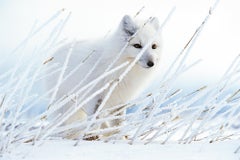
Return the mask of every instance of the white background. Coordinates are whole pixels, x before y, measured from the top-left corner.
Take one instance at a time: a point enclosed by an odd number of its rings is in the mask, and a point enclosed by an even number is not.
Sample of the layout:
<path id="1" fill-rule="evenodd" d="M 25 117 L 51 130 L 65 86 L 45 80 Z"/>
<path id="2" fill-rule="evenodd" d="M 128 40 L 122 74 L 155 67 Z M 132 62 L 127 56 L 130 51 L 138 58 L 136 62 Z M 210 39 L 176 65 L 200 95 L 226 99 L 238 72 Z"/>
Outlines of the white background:
<path id="1" fill-rule="evenodd" d="M 86 1 L 76 0 L 23 0 L 19 1 L 13 0 L 0 0 L 0 43 L 1 53 L 9 53 L 27 34 L 36 20 L 42 22 L 52 15 L 58 10 L 65 8 L 67 12 L 72 12 L 71 18 L 63 32 L 63 37 L 83 39 L 101 36 L 105 35 L 110 30 L 117 26 L 123 15 L 128 14 L 135 15 L 138 10 L 144 6 L 145 8 L 138 18 L 146 18 L 150 16 L 154 16 L 158 17 L 161 23 L 173 6 L 176 6 L 176 10 L 163 31 L 163 36 L 164 46 L 162 63 L 169 64 L 185 45 L 198 26 L 199 26 L 206 15 L 210 6 L 215 1 L 209 0 L 123 0 L 119 1 L 107 0 L 90 0 Z M 205 27 L 196 44 L 192 50 L 191 55 L 188 61 L 190 63 L 198 59 L 204 59 L 201 63 L 190 71 L 180 77 L 179 85 L 187 86 L 200 86 L 203 84 L 211 84 L 216 82 L 228 67 L 233 59 L 240 53 L 240 12 L 239 8 L 240 4 L 239 0 L 221 0 L 216 10 Z"/>

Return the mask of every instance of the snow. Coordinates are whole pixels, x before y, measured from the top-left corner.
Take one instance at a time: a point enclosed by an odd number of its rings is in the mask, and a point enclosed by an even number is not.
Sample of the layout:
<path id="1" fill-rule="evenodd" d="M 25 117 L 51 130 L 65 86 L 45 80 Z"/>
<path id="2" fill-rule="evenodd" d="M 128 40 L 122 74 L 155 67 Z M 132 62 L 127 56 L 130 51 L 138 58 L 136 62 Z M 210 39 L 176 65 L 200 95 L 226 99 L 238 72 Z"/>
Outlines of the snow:
<path id="1" fill-rule="evenodd" d="M 10 159 L 19 160 L 82 160 L 95 160 L 99 159 L 104 160 L 146 160 L 154 159 L 171 160 L 239 160 L 240 156 L 240 153 L 234 153 L 238 146 L 240 141 L 229 141 L 219 142 L 211 144 L 207 143 L 183 144 L 168 144 L 164 145 L 158 144 L 151 144 L 145 145 L 141 143 L 137 144 L 131 145 L 124 143 L 118 143 L 114 144 L 110 143 L 85 141 L 80 142 L 78 146 L 74 147 L 74 141 L 66 140 L 61 141 L 55 140 L 49 140 L 42 145 L 33 147 L 33 146 L 29 144 L 25 144 L 18 146 L 18 148 L 7 155 L 0 160 L 12 160 Z"/>

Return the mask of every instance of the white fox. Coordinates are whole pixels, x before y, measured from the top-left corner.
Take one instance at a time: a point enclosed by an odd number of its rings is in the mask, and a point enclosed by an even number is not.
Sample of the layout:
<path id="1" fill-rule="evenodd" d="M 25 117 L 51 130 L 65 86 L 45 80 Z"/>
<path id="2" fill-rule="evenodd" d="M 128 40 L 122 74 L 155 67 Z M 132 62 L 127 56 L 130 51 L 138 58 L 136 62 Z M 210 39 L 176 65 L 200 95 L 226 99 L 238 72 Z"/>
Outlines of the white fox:
<path id="1" fill-rule="evenodd" d="M 148 21 L 134 20 L 129 16 L 127 15 L 123 17 L 117 30 L 106 38 L 93 41 L 78 41 L 73 44 L 68 44 L 59 49 L 54 55 L 53 62 L 63 65 L 68 54 L 70 46 L 73 45 L 73 46 L 64 76 L 68 74 L 84 61 L 84 64 L 80 67 L 65 81 L 60 85 L 56 96 L 57 99 L 74 93 L 77 89 L 73 90 L 73 88 L 81 84 L 78 89 L 82 87 L 98 77 L 104 73 L 112 62 L 116 59 L 123 47 L 128 43 L 128 45 L 116 61 L 112 67 L 113 68 L 127 61 L 132 62 L 146 44 L 154 37 L 156 37 L 151 45 L 146 50 L 134 66 L 117 86 L 107 101 L 103 108 L 104 109 L 125 103 L 136 98 L 150 83 L 159 70 L 162 44 L 161 46 L 161 35 L 156 36 L 159 25 L 157 18 L 152 18 Z M 107 91 L 106 91 L 98 95 L 87 104 L 82 107 L 79 111 L 69 118 L 66 122 L 67 124 L 81 120 L 82 120 L 93 114 L 101 103 Z M 88 93 L 84 92 L 77 96 L 77 100 L 81 101 L 96 91 L 103 86 L 103 83 L 110 82 L 110 80 L 116 80 L 120 74 L 125 69 L 124 67 L 121 71 L 105 78 L 105 79 L 88 90 Z M 49 89 L 55 86 L 58 80 L 60 74 L 56 73 L 47 79 L 47 85 Z M 108 125 L 115 126 L 120 125 L 121 121 L 114 120 L 101 126 L 104 127 L 108 127 Z M 61 112 L 63 113 L 76 103 L 80 103 L 76 101 L 70 101 Z M 88 75 L 91 71 L 91 69 L 94 69 L 92 73 Z M 119 114 L 124 114 L 124 110 Z"/>

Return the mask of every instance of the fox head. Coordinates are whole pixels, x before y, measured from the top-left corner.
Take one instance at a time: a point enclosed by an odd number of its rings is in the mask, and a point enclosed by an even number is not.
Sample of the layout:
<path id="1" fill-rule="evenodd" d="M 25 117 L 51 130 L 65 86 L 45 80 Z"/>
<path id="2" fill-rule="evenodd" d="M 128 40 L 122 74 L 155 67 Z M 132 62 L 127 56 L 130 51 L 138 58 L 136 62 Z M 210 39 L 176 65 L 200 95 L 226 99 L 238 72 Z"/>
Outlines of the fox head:
<path id="1" fill-rule="evenodd" d="M 146 44 L 148 44 L 150 40 L 154 37 L 156 37 L 152 43 L 144 52 L 141 58 L 138 60 L 137 65 L 139 65 L 144 68 L 152 68 L 158 64 L 161 56 L 161 36 L 159 35 L 156 36 L 158 28 L 159 28 L 159 23 L 157 18 L 152 18 L 148 21 L 140 21 L 134 20 L 129 16 L 127 15 L 122 18 L 122 20 L 120 24 L 120 31 L 121 35 L 120 35 L 125 41 L 129 40 L 129 44 L 126 49 L 123 55 L 127 60 L 131 60 L 135 58 L 140 52 Z"/>

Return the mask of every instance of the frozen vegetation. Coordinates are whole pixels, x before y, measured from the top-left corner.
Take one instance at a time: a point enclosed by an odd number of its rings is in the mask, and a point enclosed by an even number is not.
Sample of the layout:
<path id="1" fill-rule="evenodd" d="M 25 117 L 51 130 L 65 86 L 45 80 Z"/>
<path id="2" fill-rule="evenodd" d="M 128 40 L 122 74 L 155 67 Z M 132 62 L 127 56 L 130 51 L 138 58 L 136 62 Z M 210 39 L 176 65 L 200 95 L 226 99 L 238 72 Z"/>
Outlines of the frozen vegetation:
<path id="1" fill-rule="evenodd" d="M 61 10 L 41 24 L 36 23 L 23 41 L 9 54 L 0 60 L 0 67 L 5 69 L 0 75 L 0 159 L 40 159 L 47 159 L 56 160 L 67 159 L 71 160 L 80 159 L 154 159 L 158 158 L 171 160 L 180 159 L 202 159 L 206 160 L 219 159 L 238 160 L 240 156 L 239 134 L 240 130 L 240 54 L 235 58 L 220 80 L 211 86 L 203 86 L 185 94 L 181 88 L 177 89 L 172 87 L 180 75 L 189 70 L 200 62 L 200 60 L 187 65 L 186 61 L 190 55 L 191 50 L 207 23 L 213 15 L 219 1 L 216 1 L 210 8 L 205 17 L 195 31 L 161 78 L 154 89 L 132 101 L 116 106 L 111 109 L 98 109 L 95 114 L 84 121 L 68 125 L 63 125 L 64 121 L 86 103 L 105 90 L 111 92 L 141 56 L 145 48 L 140 52 L 133 63 L 124 63 L 105 72 L 99 77 L 82 87 L 76 86 L 75 90 L 69 92 L 69 96 L 54 100 L 59 85 L 67 79 L 74 70 L 68 75 L 64 74 L 68 61 L 62 67 L 54 63 L 46 68 L 47 64 L 53 60 L 52 53 L 66 41 L 58 38 L 71 16 L 67 11 Z M 95 92 L 90 95 L 86 94 L 88 90 L 104 78 L 125 67 L 126 68 L 118 80 L 104 84 Z M 61 73 L 56 86 L 49 90 L 40 90 L 38 86 L 42 86 L 45 78 L 55 72 Z M 114 119 L 125 118 L 125 123 L 120 126 L 104 129 L 97 129 L 93 126 Z M 82 101 L 73 109 L 69 109 L 63 114 L 56 114 L 57 111 L 76 96 L 81 96 Z M 74 140 L 63 139 L 62 135 L 70 134 L 76 128 L 85 128 L 78 138 Z M 162 21 L 158 32 L 163 31 L 166 24 L 174 13 L 174 7 Z M 118 116 L 118 112 L 112 112 L 116 110 L 120 111 L 127 109 L 129 113 L 122 117 Z M 98 141 L 88 142 L 83 140 L 99 135 Z M 111 112 L 110 116 L 98 119 L 98 114 L 105 114 Z M 6 63 L 11 63 L 13 54 L 16 58 L 13 65 L 6 67 Z M 110 136 L 100 136 L 116 130 L 120 131 Z M 47 35 L 44 40 L 37 37 L 43 33 Z M 96 67 L 90 70 L 89 74 L 93 73 Z M 85 65 L 83 60 L 78 67 Z M 127 137 L 124 141 L 122 137 Z M 110 97 L 106 96 L 106 100 Z"/>

